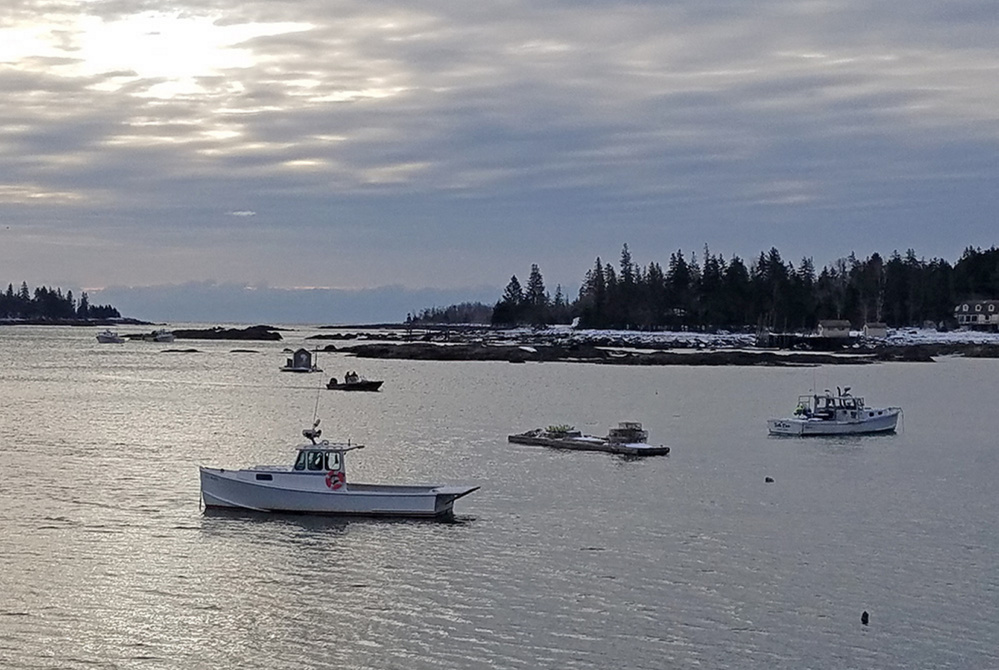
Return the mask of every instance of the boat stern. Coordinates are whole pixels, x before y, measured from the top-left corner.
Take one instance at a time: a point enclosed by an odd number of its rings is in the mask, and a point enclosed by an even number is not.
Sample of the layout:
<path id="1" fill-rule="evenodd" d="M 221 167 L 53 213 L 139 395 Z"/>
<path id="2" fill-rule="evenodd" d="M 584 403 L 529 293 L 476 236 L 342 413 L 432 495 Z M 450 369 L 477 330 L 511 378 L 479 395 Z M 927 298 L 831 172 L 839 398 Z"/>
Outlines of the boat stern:
<path id="1" fill-rule="evenodd" d="M 781 419 L 769 419 L 767 423 L 768 425 L 768 430 L 771 435 L 789 435 L 793 436 L 802 435 L 804 430 L 804 422 L 799 420 L 783 418 Z"/>
<path id="2" fill-rule="evenodd" d="M 465 496 L 479 489 L 479 486 L 465 486 L 447 485 L 434 488 L 436 495 L 434 516 L 444 517 L 453 515 L 453 505 L 456 500 Z"/>

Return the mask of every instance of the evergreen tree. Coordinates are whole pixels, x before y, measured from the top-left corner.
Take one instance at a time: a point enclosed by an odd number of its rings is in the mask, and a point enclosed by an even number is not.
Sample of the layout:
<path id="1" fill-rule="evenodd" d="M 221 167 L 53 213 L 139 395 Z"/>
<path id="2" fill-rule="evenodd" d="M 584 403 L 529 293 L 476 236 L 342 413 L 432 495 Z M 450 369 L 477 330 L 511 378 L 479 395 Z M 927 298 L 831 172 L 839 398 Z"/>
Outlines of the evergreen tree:
<path id="1" fill-rule="evenodd" d="M 578 301 L 578 307 L 581 325 L 588 328 L 601 328 L 606 326 L 607 288 L 603 267 L 599 255 L 592 270 L 588 271 L 581 287 Z"/>
<path id="2" fill-rule="evenodd" d="M 749 271 L 739 256 L 733 256 L 724 271 L 725 303 L 727 307 L 724 322 L 728 327 L 741 327 L 753 324 L 756 320 L 752 303 L 752 289 Z"/>
<path id="3" fill-rule="evenodd" d="M 541 273 L 537 264 L 532 264 L 526 292 L 523 299 L 525 317 L 534 325 L 546 325 L 548 317 L 549 297 L 546 291 Z"/>
<path id="4" fill-rule="evenodd" d="M 85 291 L 81 292 L 81 296 L 77 310 L 77 318 L 87 319 L 89 315 L 89 299 L 88 295 Z"/>
<path id="5" fill-rule="evenodd" d="M 676 253 L 671 254 L 667 271 L 666 278 L 671 298 L 670 313 L 667 323 L 672 326 L 680 326 L 686 323 L 691 302 L 692 280 L 690 269 L 685 260 L 682 251 L 678 249 Z"/>
<path id="6" fill-rule="evenodd" d="M 514 274 L 504 291 L 503 296 L 494 309 L 492 319 L 493 325 L 515 325 L 519 323 L 523 307 L 524 299 L 523 291 L 520 282 Z"/>

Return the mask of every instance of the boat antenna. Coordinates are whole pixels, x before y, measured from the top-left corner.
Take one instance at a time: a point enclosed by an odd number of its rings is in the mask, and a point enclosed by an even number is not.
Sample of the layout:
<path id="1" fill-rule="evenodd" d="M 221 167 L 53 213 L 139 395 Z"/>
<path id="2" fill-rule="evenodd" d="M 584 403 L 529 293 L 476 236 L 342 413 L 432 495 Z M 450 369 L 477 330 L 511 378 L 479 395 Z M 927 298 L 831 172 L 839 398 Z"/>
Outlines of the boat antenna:
<path id="1" fill-rule="evenodd" d="M 304 434 L 302 435 L 311 440 L 312 444 L 316 444 L 316 440 L 321 436 L 322 432 L 318 427 L 320 420 L 317 418 L 314 422 L 312 428 L 305 429 L 301 432 Z"/>
<path id="2" fill-rule="evenodd" d="M 319 422 L 318 413 L 318 407 L 322 390 L 322 378 L 320 374 L 319 381 L 319 385 L 317 385 L 317 391 L 315 404 L 314 409 L 314 427 L 318 426 Z M 315 364 L 318 368 L 318 355 L 319 351 L 318 348 L 315 350 L 316 356 L 316 360 Z"/>

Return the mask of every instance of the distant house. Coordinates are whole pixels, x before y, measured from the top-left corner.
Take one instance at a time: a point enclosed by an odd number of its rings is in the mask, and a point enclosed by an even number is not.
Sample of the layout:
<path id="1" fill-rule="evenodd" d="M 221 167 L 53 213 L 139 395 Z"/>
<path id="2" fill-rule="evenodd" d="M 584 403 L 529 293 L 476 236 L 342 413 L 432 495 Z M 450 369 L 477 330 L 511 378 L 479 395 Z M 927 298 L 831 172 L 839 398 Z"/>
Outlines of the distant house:
<path id="1" fill-rule="evenodd" d="M 863 328 L 863 336 L 866 338 L 871 338 L 882 339 L 887 337 L 887 327 L 886 323 L 877 322 L 873 323 L 866 323 Z"/>
<path id="2" fill-rule="evenodd" d="M 954 310 L 954 316 L 959 326 L 983 330 L 999 330 L 999 300 L 967 300 L 958 304 Z"/>
<path id="3" fill-rule="evenodd" d="M 827 338 L 849 338 L 851 325 L 849 321 L 845 320 L 823 320 L 818 323 L 817 336 Z"/>

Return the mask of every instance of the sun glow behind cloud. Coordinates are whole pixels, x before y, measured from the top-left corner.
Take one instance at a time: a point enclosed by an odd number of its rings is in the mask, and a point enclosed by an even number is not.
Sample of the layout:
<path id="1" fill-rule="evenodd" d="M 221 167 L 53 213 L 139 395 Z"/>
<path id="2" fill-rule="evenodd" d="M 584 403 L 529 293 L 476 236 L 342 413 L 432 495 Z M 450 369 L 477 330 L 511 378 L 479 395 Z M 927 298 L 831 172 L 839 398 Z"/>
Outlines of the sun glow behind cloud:
<path id="1" fill-rule="evenodd" d="M 114 91 L 136 80 L 160 80 L 143 94 L 163 98 L 203 91 L 198 79 L 220 74 L 228 70 L 252 67 L 255 63 L 254 53 L 244 43 L 255 38 L 308 31 L 312 24 L 294 22 L 221 24 L 216 16 L 160 12 L 143 12 L 111 20 L 91 15 L 69 15 L 55 18 L 55 25 L 26 24 L 0 30 L 0 61 L 20 63 L 20 67 L 32 68 L 30 58 L 43 59 L 44 69 L 68 77 L 102 77 L 94 86 L 97 90 Z M 51 59 L 62 59 L 56 65 Z"/>
<path id="2" fill-rule="evenodd" d="M 490 4 L 321 2 L 275 3 L 264 0 L 170 0 L 155 11 L 128 12 L 134 3 L 20 1 L 0 8 L 0 162 L 0 216 L 34 216 L 52 229 L 83 218 L 96 228 L 110 221 L 139 238 L 173 226 L 188 228 L 171 242 L 178 261 L 156 264 L 162 248 L 150 243 L 142 277 L 160 281 L 202 272 L 242 281 L 246 266 L 272 267 L 272 283 L 342 285 L 343 278 L 297 277 L 307 265 L 351 278 L 375 276 L 367 258 L 385 259 L 385 274 L 411 282 L 422 270 L 405 269 L 421 242 L 440 250 L 441 240 L 458 240 L 486 256 L 461 251 L 473 271 L 525 251 L 523 241 L 543 232 L 560 241 L 559 263 L 574 264 L 623 241 L 699 248 L 705 240 L 734 254 L 770 247 L 776 226 L 835 218 L 861 239 L 875 228 L 906 227 L 931 206 L 934 176 L 955 179 L 967 190 L 959 194 L 950 184 L 934 191 L 953 208 L 986 200 L 973 176 L 987 165 L 999 133 L 997 57 L 984 0 L 961 2 L 966 11 L 980 7 L 981 16 L 939 11 L 931 0 L 914 0 L 909 12 L 897 13 L 857 0 L 762 0 L 751 8 L 715 0 L 564 2 L 557 0 Z M 303 228 L 309 240 L 336 239 L 337 245 L 312 244 L 296 253 L 317 255 L 310 264 L 274 261 Z M 224 265 L 203 262 L 202 250 L 216 246 L 255 260 Z M 233 217 L 244 210 L 257 212 L 237 240 L 231 235 Z M 716 243 L 703 234 L 737 221 Z"/>

